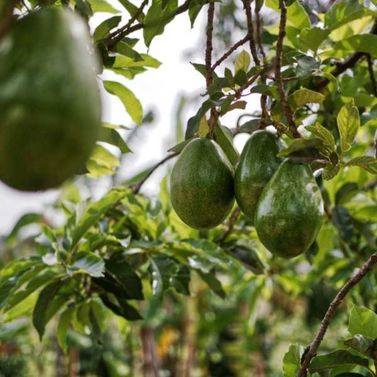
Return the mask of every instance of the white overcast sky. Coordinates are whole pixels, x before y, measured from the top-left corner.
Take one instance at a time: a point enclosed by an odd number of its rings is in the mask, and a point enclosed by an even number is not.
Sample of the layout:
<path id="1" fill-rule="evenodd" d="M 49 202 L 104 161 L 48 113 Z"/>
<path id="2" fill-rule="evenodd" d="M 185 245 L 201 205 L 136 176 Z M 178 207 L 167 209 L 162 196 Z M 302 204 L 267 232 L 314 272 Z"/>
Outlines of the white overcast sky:
<path id="1" fill-rule="evenodd" d="M 195 28 L 191 29 L 187 14 L 182 14 L 166 27 L 164 34 L 154 39 L 148 53 L 162 62 L 160 68 L 150 70 L 138 76 L 133 80 L 120 80 L 125 84 L 135 93 L 142 103 L 145 110 L 153 109 L 156 116 L 155 123 L 147 124 L 137 137 L 131 141 L 130 146 L 135 152 L 132 156 L 128 155 L 122 171 L 122 176 L 129 177 L 162 158 L 166 153 L 166 142 L 172 139 L 171 135 L 175 132 L 175 111 L 180 94 L 184 93 L 190 97 L 203 93 L 204 79 L 189 63 L 185 53 L 194 50 L 199 53 L 193 60 L 199 62 L 204 60 L 198 47 L 202 45 L 202 39 L 200 35 L 203 30 L 203 17 L 198 19 Z M 0 182 L 0 235 L 6 234 L 23 213 L 34 211 L 41 211 L 47 204 L 52 202 L 59 194 L 59 190 L 52 190 L 42 193 L 23 193 L 9 188 Z M 103 119 L 115 124 L 132 125 L 130 119 L 117 99 L 112 100 L 107 96 L 104 100 Z M 153 195 L 157 193 L 159 181 L 167 168 L 157 172 L 147 183 L 143 189 L 145 193 Z M 248 112 L 254 110 L 257 98 L 246 97 L 254 103 L 248 104 Z M 226 119 L 230 126 L 234 126 L 235 118 L 234 113 Z M 238 148 L 243 145 L 245 138 L 240 138 L 237 143 Z M 192 108 L 185 116 L 185 120 L 196 111 Z M 98 185 L 105 185 L 107 180 L 98 182 Z M 100 17 L 110 17 L 107 13 Z M 148 52 L 145 48 L 140 52 Z"/>

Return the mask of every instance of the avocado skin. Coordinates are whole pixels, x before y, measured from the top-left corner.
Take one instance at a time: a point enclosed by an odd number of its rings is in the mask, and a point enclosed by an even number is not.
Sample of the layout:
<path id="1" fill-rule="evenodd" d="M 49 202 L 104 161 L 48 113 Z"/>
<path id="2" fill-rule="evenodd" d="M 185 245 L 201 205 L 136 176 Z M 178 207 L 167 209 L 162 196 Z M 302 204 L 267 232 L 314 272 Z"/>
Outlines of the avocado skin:
<path id="1" fill-rule="evenodd" d="M 170 183 L 171 183 L 171 201 L 174 209 L 183 222 L 193 228 L 200 229 L 206 229 L 214 227 L 221 223 L 226 217 L 232 208 L 234 203 L 234 188 L 233 169 L 229 161 L 222 150 L 214 141 L 203 138 L 199 138 L 191 141 L 183 150 L 172 171 Z"/>
<path id="2" fill-rule="evenodd" d="M 89 51 L 91 47 L 91 41 L 86 24 L 77 16 L 67 10 L 46 8 L 32 13 L 17 21 L 7 36 L 0 42 L 0 179 L 9 186 L 23 191 L 36 191 L 56 187 L 70 177 L 82 170 L 94 146 L 101 123 L 101 101 L 96 77 L 97 57 Z"/>
<path id="3" fill-rule="evenodd" d="M 315 239 L 321 226 L 323 211 L 323 203 L 319 188 L 315 181 L 309 166 L 296 163 L 285 159 L 264 189 L 258 202 L 255 218 L 255 227 L 260 240 L 271 253 L 277 256 L 288 258 L 294 257 L 304 252 L 308 249 Z"/>
<path id="4" fill-rule="evenodd" d="M 243 212 L 250 218 L 253 223 L 255 212 L 258 200 L 263 189 L 271 178 L 281 162 L 276 156 L 279 151 L 278 140 L 274 134 L 265 130 L 261 130 L 253 133 L 245 145 L 242 152 L 239 163 L 236 169 L 235 176 L 235 195 L 237 203 Z"/>

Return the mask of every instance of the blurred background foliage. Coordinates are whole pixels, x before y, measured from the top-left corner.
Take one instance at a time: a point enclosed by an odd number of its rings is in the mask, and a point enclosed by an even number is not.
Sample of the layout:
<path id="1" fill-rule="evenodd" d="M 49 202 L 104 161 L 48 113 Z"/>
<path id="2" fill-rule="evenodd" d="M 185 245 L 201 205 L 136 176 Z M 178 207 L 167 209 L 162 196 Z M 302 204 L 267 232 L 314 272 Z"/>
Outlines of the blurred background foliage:
<path id="1" fill-rule="evenodd" d="M 29 213 L 22 216 L 10 232 L 1 236 L 0 309 L 0 377 L 33 376 L 185 377 L 194 376 L 232 377 L 295 376 L 301 348 L 310 342 L 329 304 L 339 288 L 376 249 L 377 233 L 377 214 L 375 142 L 377 104 L 374 61 L 377 57 L 374 22 L 377 12 L 374 1 L 308 1 L 289 1 L 287 33 L 284 48 L 284 72 L 287 94 L 291 96 L 297 124 L 306 139 L 298 146 L 285 134 L 286 155 L 315 162 L 318 157 L 326 160 L 327 174 L 316 174 L 326 205 L 326 218 L 316 241 L 306 254 L 289 261 L 273 257 L 259 241 L 249 221 L 236 208 L 224 224 L 210 231 L 195 231 L 183 224 L 171 208 L 168 187 L 168 172 L 160 184 L 159 194 L 150 198 L 138 192 L 144 179 L 154 170 L 151 166 L 126 182 L 118 175 L 121 166 L 127 163 L 130 151 L 128 142 L 141 128 L 104 124 L 101 139 L 87 167 L 88 173 L 65 185 L 56 203 L 44 213 Z M 123 20 L 117 8 L 105 0 L 25 1 L 18 4 L 18 15 L 43 6 L 70 6 L 89 20 L 100 11 L 109 15 L 93 28 L 94 39 L 102 57 L 103 69 L 130 79 L 150 68 L 157 68 L 161 63 L 138 47 L 138 40 L 127 35 L 115 43 L 108 39 L 115 29 L 134 16 L 136 24 L 155 20 L 142 36 L 147 47 L 174 17 L 178 4 L 173 1 L 152 1 L 137 13 L 138 3 L 121 0 Z M 377 325 L 377 274 L 371 272 L 354 290 L 335 318 L 321 348 L 322 353 L 339 352 L 328 359 L 315 358 L 317 367 L 310 371 L 311 376 L 375 376 Z M 182 98 L 177 107 L 175 132 L 178 153 L 184 137 L 197 131 L 196 117 L 209 109 L 208 105 L 216 101 L 224 115 L 235 109 L 239 119 L 225 135 L 228 141 L 258 129 L 261 111 L 246 112 L 249 93 L 267 94 L 272 124 L 284 126 L 286 121 L 280 107 L 274 76 L 267 71 L 267 84 L 259 83 L 246 92 L 244 104 L 234 95 L 226 102 L 229 91 L 239 89 L 257 72 L 246 51 L 229 60 L 223 78 L 219 72 L 208 97 L 196 99 Z M 217 2 L 214 44 L 219 57 L 247 32 L 242 3 L 235 0 Z M 274 0 L 258 1 L 253 6 L 261 7 L 261 37 L 266 58 L 264 68 L 272 67 L 277 37 L 278 2 Z M 141 124 L 153 122 L 153 113 L 145 112 L 133 93 L 120 82 L 104 80 L 104 88 L 123 102 L 134 123 Z M 357 108 L 357 135 L 351 149 L 341 150 L 339 110 L 348 111 L 347 103 Z M 193 0 L 186 9 L 193 24 L 200 10 L 206 10 L 206 0 Z M 326 148 L 313 128 L 318 122 L 331 133 L 333 140 Z M 200 108 L 186 130 L 182 112 L 188 106 Z M 94 190 L 95 181 L 107 179 L 109 190 L 99 199 Z M 354 52 L 363 54 L 356 62 L 340 72 L 336 71 Z M 322 142 L 312 144 L 313 134 Z M 198 63 L 195 68 L 200 71 L 204 68 Z"/>

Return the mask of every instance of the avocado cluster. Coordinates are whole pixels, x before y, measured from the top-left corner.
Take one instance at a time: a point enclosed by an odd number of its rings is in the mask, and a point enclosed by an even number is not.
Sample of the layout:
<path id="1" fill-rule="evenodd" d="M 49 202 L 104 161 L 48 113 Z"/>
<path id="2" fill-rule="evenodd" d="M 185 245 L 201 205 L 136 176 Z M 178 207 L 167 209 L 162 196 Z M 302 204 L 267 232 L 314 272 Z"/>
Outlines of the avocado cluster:
<path id="1" fill-rule="evenodd" d="M 0 41 L 0 180 L 14 188 L 25 191 L 36 191 L 56 187 L 72 176 L 85 170 L 85 164 L 96 142 L 101 122 L 101 103 L 96 74 L 98 67 L 97 57 L 93 50 L 87 24 L 70 10 L 44 8 L 33 12 L 15 21 L 10 30 Z"/>
<path id="2" fill-rule="evenodd" d="M 308 165 L 295 162 L 288 159 L 281 161 L 277 156 L 279 149 L 278 139 L 272 132 L 261 130 L 253 133 L 244 148 L 235 171 L 221 148 L 212 140 L 201 138 L 194 139 L 186 145 L 173 169 L 171 176 L 171 199 L 173 207 L 182 221 L 193 228 L 206 229 L 214 227 L 222 223 L 233 207 L 235 198 L 239 207 L 255 226 L 259 239 L 272 254 L 286 258 L 294 257 L 306 251 L 314 241 L 321 226 L 323 211 L 323 204 L 320 190 Z"/>

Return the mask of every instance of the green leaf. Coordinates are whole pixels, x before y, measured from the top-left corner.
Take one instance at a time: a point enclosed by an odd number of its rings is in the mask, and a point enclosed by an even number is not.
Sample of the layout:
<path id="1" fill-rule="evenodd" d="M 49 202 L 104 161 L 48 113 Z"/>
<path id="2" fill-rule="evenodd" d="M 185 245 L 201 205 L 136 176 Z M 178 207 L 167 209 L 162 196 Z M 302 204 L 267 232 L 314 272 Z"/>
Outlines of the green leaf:
<path id="1" fill-rule="evenodd" d="M 326 97 L 322 94 L 305 88 L 302 88 L 297 90 L 288 97 L 288 101 L 292 108 L 294 110 L 306 104 L 313 103 L 322 103 Z"/>
<path id="2" fill-rule="evenodd" d="M 329 31 L 325 29 L 318 27 L 312 27 L 310 28 L 306 28 L 301 31 L 300 36 L 300 40 L 307 48 L 312 50 L 312 51 L 316 52 L 321 44 L 327 39 L 329 35 Z"/>
<path id="3" fill-rule="evenodd" d="M 140 12 L 139 11 L 139 8 L 132 3 L 131 1 L 127 0 L 119 0 L 119 1 L 128 12 L 132 18 L 136 13 Z M 140 22 L 142 22 L 145 16 L 144 17 L 144 13 L 141 13 L 137 19 Z"/>
<path id="4" fill-rule="evenodd" d="M 122 55 L 117 56 L 114 63 L 114 67 L 117 68 L 145 68 L 143 67 L 158 68 L 161 64 L 161 62 L 151 56 L 147 54 L 140 54 L 143 60 L 139 60 L 135 61 L 134 59 L 127 56 L 120 56 Z"/>
<path id="5" fill-rule="evenodd" d="M 312 76 L 313 72 L 319 69 L 320 67 L 320 62 L 312 57 L 310 56 L 300 56 L 295 60 L 297 60 L 296 73 L 297 76 L 301 78 L 306 78 L 310 76 Z"/>
<path id="6" fill-rule="evenodd" d="M 354 355 L 348 351 L 344 350 L 339 350 L 323 355 L 317 356 L 313 359 L 309 367 L 309 370 L 311 373 L 323 371 L 325 370 L 348 365 L 357 365 L 362 366 L 367 368 L 369 364 L 368 360 L 364 358 Z"/>
<path id="7" fill-rule="evenodd" d="M 221 283 L 216 277 L 214 273 L 215 272 L 211 272 L 207 273 L 197 270 L 197 272 L 201 278 L 214 293 L 220 297 L 224 299 L 226 295 Z"/>
<path id="8" fill-rule="evenodd" d="M 314 148 L 319 148 L 322 144 L 322 140 L 318 138 L 314 138 L 308 139 L 298 138 L 300 139 L 294 139 L 291 143 L 287 148 L 283 149 L 278 153 L 278 157 L 285 157 L 296 154 L 297 154 L 297 152 L 303 153 L 302 152 L 310 151 Z"/>
<path id="9" fill-rule="evenodd" d="M 305 28 L 310 28 L 311 24 L 309 16 L 302 5 L 296 0 L 294 0 L 287 8 L 287 24 L 295 27 L 296 28 L 301 30 Z M 266 6 L 279 12 L 279 0 L 266 0 Z"/>
<path id="10" fill-rule="evenodd" d="M 145 17 L 144 22 L 143 34 L 145 43 L 147 47 L 149 47 L 154 37 L 163 33 L 166 25 L 173 19 L 175 15 L 174 11 L 175 11 L 178 5 L 177 0 L 168 0 L 166 7 L 162 10 L 162 0 L 153 0 L 151 6 L 148 10 Z"/>
<path id="11" fill-rule="evenodd" d="M 230 130 L 224 126 L 218 125 L 215 128 L 215 139 L 217 143 L 218 143 L 233 166 L 237 166 L 236 165 L 239 159 L 239 154 L 237 150 L 235 148 L 233 144 L 233 138 Z"/>
<path id="12" fill-rule="evenodd" d="M 115 173 L 116 169 L 120 164 L 119 159 L 114 155 L 107 149 L 101 145 L 97 144 L 92 152 L 92 154 L 87 162 L 86 167 L 88 171 L 90 176 L 96 178 L 107 175 L 111 175 Z"/>
<path id="13" fill-rule="evenodd" d="M 137 62 L 143 61 L 143 57 L 137 51 L 133 49 L 130 45 L 123 41 L 116 43 L 116 45 L 114 51 L 120 54 L 130 58 Z"/>
<path id="14" fill-rule="evenodd" d="M 87 251 L 83 251 L 76 254 L 74 260 L 73 264 L 71 264 L 68 268 L 69 273 L 80 272 L 84 272 L 93 277 L 102 277 L 105 269 L 105 264 L 103 259 L 95 254 Z"/>
<path id="15" fill-rule="evenodd" d="M 117 304 L 113 302 L 108 295 L 101 295 L 100 297 L 105 306 L 109 308 L 111 310 L 116 314 L 130 321 L 143 319 L 140 313 L 131 305 L 127 303 L 127 301 L 120 299 L 117 300 Z"/>
<path id="16" fill-rule="evenodd" d="M 128 299 L 132 299 L 141 300 L 144 298 L 143 291 L 142 283 L 140 278 L 133 269 L 127 262 L 122 255 L 114 255 L 112 258 L 106 261 L 106 269 L 116 280 L 119 283 L 126 294 Z"/>
<path id="17" fill-rule="evenodd" d="M 372 174 L 377 174 L 377 160 L 375 157 L 371 156 L 359 156 L 349 160 L 346 164 L 346 166 L 357 166 L 362 168 Z"/>
<path id="18" fill-rule="evenodd" d="M 105 0 L 88 0 L 94 13 L 99 12 L 114 13 L 118 13 L 118 10 L 116 9 L 112 6 Z"/>
<path id="19" fill-rule="evenodd" d="M 369 15 L 373 15 L 375 13 L 366 8 L 356 1 L 350 0 L 344 0 L 335 4 L 326 12 L 325 17 L 325 27 L 333 30 L 342 26 L 359 18 L 365 17 Z"/>
<path id="20" fill-rule="evenodd" d="M 68 308 L 64 310 L 62 314 L 60 316 L 57 328 L 57 338 L 59 346 L 61 347 L 64 352 L 66 352 L 68 347 L 67 342 L 67 331 L 75 313 L 75 308 L 73 307 L 68 307 Z"/>
<path id="21" fill-rule="evenodd" d="M 303 348 L 301 345 L 295 344 L 291 344 L 288 351 L 284 356 L 283 361 L 283 369 L 284 377 L 296 377 L 298 371 L 300 367 L 302 352 L 303 354 Z"/>
<path id="22" fill-rule="evenodd" d="M 59 291 L 64 284 L 64 280 L 60 279 L 46 286 L 40 293 L 37 300 L 33 313 L 33 324 L 37 331 L 41 340 L 45 330 L 45 327 L 54 314 L 59 310 L 64 301 L 65 300 L 61 301 L 57 295 Z"/>
<path id="23" fill-rule="evenodd" d="M 347 151 L 351 147 L 351 143 L 352 143 L 357 133 L 360 126 L 360 122 L 359 113 L 357 107 L 352 103 L 354 102 L 349 102 L 344 105 L 340 110 L 337 117 L 337 123 L 340 135 L 341 147 L 343 151 Z"/>
<path id="24" fill-rule="evenodd" d="M 236 57 L 234 65 L 234 71 L 235 75 L 239 72 L 237 71 L 242 71 L 247 72 L 251 61 L 249 53 L 244 50 L 242 50 Z"/>
<path id="25" fill-rule="evenodd" d="M 117 82 L 111 81 L 104 81 L 104 86 L 106 90 L 111 94 L 115 95 L 120 99 L 127 111 L 130 116 L 135 123 L 139 125 L 142 123 L 143 117 L 143 110 L 142 106 L 140 102 L 136 97 L 133 92 L 123 85 Z"/>
<path id="26" fill-rule="evenodd" d="M 364 355 L 375 359 L 377 355 L 374 355 L 374 339 L 364 336 L 360 334 L 356 334 L 351 338 L 344 341 L 345 345 L 350 347 Z"/>
<path id="27" fill-rule="evenodd" d="M 349 332 L 353 335 L 360 334 L 374 339 L 377 338 L 377 314 L 371 310 L 365 307 L 357 306 L 353 306 L 350 312 L 349 317 L 349 321 L 348 328 Z"/>
<path id="28" fill-rule="evenodd" d="M 100 200 L 88 206 L 88 207 L 80 219 L 72 234 L 72 243 L 71 247 L 73 248 L 77 243 L 93 225 L 97 224 L 101 217 L 112 207 L 127 195 L 129 189 L 125 188 L 113 188 Z"/>
<path id="29" fill-rule="evenodd" d="M 207 77 L 207 69 L 206 65 L 197 63 L 191 63 L 192 65 L 195 69 L 197 71 L 205 78 Z"/>
<path id="30" fill-rule="evenodd" d="M 336 50 L 340 50 L 352 53 L 356 51 L 364 53 L 370 54 L 375 57 L 377 57 L 377 35 L 371 34 L 361 34 L 357 35 L 354 35 L 348 38 L 343 39 L 334 44 L 333 48 Z"/>
<path id="31" fill-rule="evenodd" d="M 6 241 L 10 241 L 17 237 L 17 236 L 19 232 L 22 228 L 31 224 L 35 224 L 40 222 L 43 218 L 44 217 L 40 214 L 36 213 L 28 213 L 21 216 L 13 227 L 13 228 L 10 233 L 6 236 Z"/>
<path id="32" fill-rule="evenodd" d="M 336 144 L 335 139 L 332 133 L 327 129 L 317 122 L 314 126 L 307 126 L 306 129 L 307 130 L 311 132 L 313 136 L 318 138 L 322 140 L 323 146 L 325 147 L 327 154 L 330 154 L 331 152 L 335 152 L 336 148 Z"/>
<path id="33" fill-rule="evenodd" d="M 107 19 L 102 22 L 95 30 L 93 34 L 93 38 L 95 42 L 97 42 L 107 37 L 112 29 L 113 29 L 118 25 L 122 18 L 121 16 L 114 16 L 112 17 Z"/>
<path id="34" fill-rule="evenodd" d="M 99 136 L 99 141 L 105 142 L 114 146 L 115 146 L 120 149 L 120 151 L 124 154 L 133 152 L 131 150 L 118 132 L 112 127 L 108 127 L 106 123 L 104 123 L 101 128 Z"/>
<path id="35" fill-rule="evenodd" d="M 199 13 L 205 4 L 207 4 L 207 0 L 194 0 L 190 2 L 190 3 L 188 12 L 191 24 L 191 27 L 193 27 L 196 19 Z"/>

